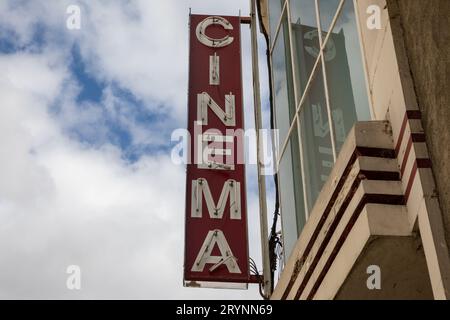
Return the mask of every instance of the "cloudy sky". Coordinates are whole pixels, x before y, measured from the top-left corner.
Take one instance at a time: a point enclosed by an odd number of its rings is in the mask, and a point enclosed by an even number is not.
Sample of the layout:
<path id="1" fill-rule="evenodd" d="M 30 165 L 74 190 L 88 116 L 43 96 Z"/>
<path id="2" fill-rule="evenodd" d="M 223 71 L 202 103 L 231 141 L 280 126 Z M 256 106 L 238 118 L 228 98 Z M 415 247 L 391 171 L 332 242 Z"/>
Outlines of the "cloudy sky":
<path id="1" fill-rule="evenodd" d="M 249 15 L 248 0 L 188 0 L 184 1 L 136 0 L 81 1 L 69 0 L 0 0 L 0 299 L 51 298 L 63 299 L 96 298 L 154 299 L 205 298 L 260 298 L 255 285 L 247 291 L 188 289 L 182 286 L 185 168 L 172 163 L 170 156 L 174 143 L 170 141 L 172 131 L 186 126 L 188 51 L 188 12 L 230 15 Z M 247 172 L 250 245 L 250 254 L 261 266 L 258 225 L 258 208 L 255 168 L 249 165 Z M 249 28 L 243 27 L 245 109 L 252 111 Z M 82 272 L 82 290 L 68 290 L 66 268 L 70 265 L 79 265 Z M 73 4 L 81 7 L 81 30 L 66 29 L 67 7 Z M 260 56 L 264 102 L 267 101 L 267 90 L 264 45 L 260 42 Z M 253 127 L 252 113 L 247 112 L 246 126 Z M 273 201 L 269 198 L 269 213 L 273 207 Z"/>

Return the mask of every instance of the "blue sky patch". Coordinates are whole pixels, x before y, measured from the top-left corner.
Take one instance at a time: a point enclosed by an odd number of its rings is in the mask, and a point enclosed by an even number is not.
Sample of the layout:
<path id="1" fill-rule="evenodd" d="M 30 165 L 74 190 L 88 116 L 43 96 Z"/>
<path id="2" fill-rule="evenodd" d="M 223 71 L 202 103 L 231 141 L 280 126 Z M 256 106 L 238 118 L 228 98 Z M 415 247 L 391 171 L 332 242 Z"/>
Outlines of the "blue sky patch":
<path id="1" fill-rule="evenodd" d="M 96 79 L 90 74 L 86 68 L 86 65 L 82 58 L 79 46 L 76 43 L 72 48 L 71 52 L 72 60 L 70 67 L 70 70 L 80 86 L 81 90 L 76 100 L 77 103 L 81 103 L 86 101 L 95 102 L 100 102 L 102 97 L 102 93 L 106 85 L 100 81 Z"/>
<path id="2" fill-rule="evenodd" d="M 31 39 L 25 43 L 16 32 L 0 22 L 0 54 L 13 54 L 17 52 L 25 52 L 33 54 L 41 54 L 46 50 L 63 49 L 68 48 L 67 67 L 71 75 L 72 79 L 76 81 L 79 90 L 76 94 L 74 110 L 66 110 L 62 108 L 73 108 L 65 105 L 69 86 L 62 90 L 59 97 L 49 106 L 49 111 L 61 125 L 66 135 L 75 140 L 94 148 L 98 148 L 105 144 L 111 144 L 121 149 L 124 159 L 130 162 L 134 162 L 144 155 L 170 153 L 173 144 L 170 139 L 172 130 L 176 129 L 177 124 L 173 121 L 163 105 L 151 105 L 138 97 L 115 81 L 111 82 L 98 77 L 93 72 L 90 63 L 83 57 L 79 43 L 68 43 L 64 31 L 51 29 L 42 22 L 33 23 L 33 33 Z M 136 128 L 141 136 L 138 142 L 133 136 L 133 132 Z M 106 99 L 106 93 L 113 95 L 112 103 Z M 147 136 L 152 141 L 145 141 Z"/>
<path id="3" fill-rule="evenodd" d="M 18 39 L 17 40 L 17 35 L 14 31 L 6 29 L 0 25 L 0 53 L 5 54 L 10 54 L 15 52 L 19 49 L 17 45 Z"/>
<path id="4" fill-rule="evenodd" d="M 79 46 L 75 44 L 71 51 L 71 59 L 70 70 L 80 88 L 75 102 L 81 114 L 88 109 L 95 109 L 95 117 L 73 122 L 76 124 L 67 129 L 67 133 L 70 137 L 86 144 L 96 147 L 109 143 L 118 147 L 122 150 L 123 157 L 128 161 L 135 162 L 143 155 L 170 151 L 170 128 L 162 129 L 161 122 L 170 123 L 168 114 L 151 111 L 144 102 L 127 89 L 122 87 L 116 82 L 109 83 L 95 78 L 89 71 L 88 65 L 83 59 Z M 138 127 L 142 130 L 147 131 L 149 135 L 163 135 L 162 141 L 167 141 L 167 143 L 137 142 L 133 140 L 132 127 Z M 106 106 L 105 94 L 107 88 L 114 98 Z M 56 106 L 55 110 L 62 111 Z"/>
<path id="5" fill-rule="evenodd" d="M 48 32 L 48 28 L 42 23 L 35 23 L 33 27 L 33 34 L 30 41 L 26 43 L 22 43 L 17 32 L 11 29 L 7 25 L 2 25 L 0 20 L 0 54 L 11 54 L 22 51 L 26 51 L 34 53 L 41 52 L 46 44 L 46 39 Z"/>

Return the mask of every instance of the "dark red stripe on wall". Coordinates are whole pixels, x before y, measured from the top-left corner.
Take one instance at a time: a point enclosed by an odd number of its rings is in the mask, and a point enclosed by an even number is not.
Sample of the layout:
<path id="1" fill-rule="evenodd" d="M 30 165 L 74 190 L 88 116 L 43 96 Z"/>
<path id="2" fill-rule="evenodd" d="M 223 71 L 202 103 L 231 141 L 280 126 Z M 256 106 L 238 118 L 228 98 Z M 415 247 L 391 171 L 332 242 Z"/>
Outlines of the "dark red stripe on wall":
<path id="1" fill-rule="evenodd" d="M 399 135 L 395 149 L 395 152 L 398 157 L 400 149 L 403 140 L 404 134 L 406 130 L 406 126 L 408 122 L 408 120 L 414 120 L 421 119 L 421 112 L 417 110 L 410 110 L 405 113 L 402 123 Z"/>
<path id="2" fill-rule="evenodd" d="M 295 299 L 299 299 L 318 263 L 331 238 L 340 222 L 342 217 L 347 209 L 357 190 L 361 182 L 365 178 L 364 174 L 358 174 L 358 176 L 353 183 L 349 191 L 327 231 L 325 236 L 316 253 L 312 262 L 308 269 L 296 294 Z M 366 200 L 366 204 L 369 200 L 373 203 L 391 204 L 393 195 L 374 195 L 368 198 L 365 194 L 360 202 Z M 392 181 L 399 181 L 399 174 L 384 173 L 380 172 L 380 178 L 384 177 L 387 181 L 390 177 Z M 402 194 L 401 196 L 394 196 L 395 200 L 395 204 L 404 204 L 404 198 Z M 303 257 L 307 258 L 307 254 Z"/>
<path id="3" fill-rule="evenodd" d="M 407 202 L 409 198 L 411 191 L 416 175 L 418 169 L 421 168 L 430 168 L 432 167 L 431 160 L 429 159 L 417 159 L 414 163 L 412 170 L 411 168 L 411 173 L 409 178 L 405 192 L 405 201 Z"/>
<path id="4" fill-rule="evenodd" d="M 407 119 L 408 121 L 407 115 L 406 113 L 403 119 L 399 135 L 395 149 L 395 152 L 398 157 L 399 151 L 402 143 L 403 137 L 406 129 Z"/>
<path id="5" fill-rule="evenodd" d="M 404 171 L 406 167 L 407 159 L 408 161 L 410 150 L 411 152 L 412 144 L 412 140 L 411 136 L 408 140 L 407 146 L 403 158 L 401 166 L 401 174 L 402 178 L 404 175 Z"/>
<path id="6" fill-rule="evenodd" d="M 410 119 L 420 119 L 422 118 L 421 111 L 419 110 L 407 110 L 406 113 L 407 118 Z"/>
<path id="7" fill-rule="evenodd" d="M 352 167 L 356 160 L 360 156 L 388 158 L 395 158 L 395 150 L 391 149 L 362 147 L 356 147 L 346 166 L 340 179 L 334 190 L 334 191 L 318 223 L 309 241 L 301 258 L 297 261 L 297 265 L 301 266 L 308 255 L 324 224 L 333 206 Z M 286 299 L 294 284 L 300 268 L 296 268 L 291 276 L 291 278 L 283 294 L 281 299 Z M 378 172 L 387 179 L 390 177 L 395 180 L 399 180 L 398 175 L 394 177 L 391 173 L 386 173 Z M 374 174 L 367 173 L 372 176 Z"/>
<path id="8" fill-rule="evenodd" d="M 359 218 L 360 214 L 365 206 L 370 203 L 381 204 L 400 205 L 404 205 L 405 201 L 404 197 L 401 195 L 393 195 L 371 194 L 366 194 L 361 200 L 358 205 L 355 211 L 347 224 L 343 232 L 339 238 L 332 252 L 328 258 L 324 266 L 312 288 L 310 293 L 308 294 L 307 299 L 310 300 L 313 298 L 321 284 L 325 276 L 328 272 L 337 255 L 348 236 L 357 220 Z M 298 299 L 300 296 L 298 293 Z"/>

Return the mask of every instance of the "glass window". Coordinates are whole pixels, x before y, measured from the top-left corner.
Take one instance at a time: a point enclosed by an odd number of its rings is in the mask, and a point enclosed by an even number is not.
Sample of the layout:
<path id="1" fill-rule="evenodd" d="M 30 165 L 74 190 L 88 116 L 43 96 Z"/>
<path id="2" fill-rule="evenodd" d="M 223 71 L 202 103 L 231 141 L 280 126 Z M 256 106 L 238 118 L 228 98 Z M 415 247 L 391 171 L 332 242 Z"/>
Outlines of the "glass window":
<path id="1" fill-rule="evenodd" d="M 273 43 L 275 38 L 276 30 L 279 20 L 281 16 L 281 12 L 285 0 L 269 0 L 268 3 L 269 19 L 270 35 L 271 43 Z"/>
<path id="2" fill-rule="evenodd" d="M 342 0 L 319 0 L 319 7 L 321 24 L 321 28 L 323 32 L 327 33 L 329 30 L 331 24 L 338 8 L 339 4 Z M 346 1 L 347 3 L 351 3 L 351 6 L 353 1 L 354 0 L 349 0 L 351 1 Z"/>
<path id="3" fill-rule="evenodd" d="M 370 120 L 369 103 L 354 9 L 353 0 L 346 0 L 332 28 L 332 22 L 339 6 L 340 0 L 319 0 L 317 13 L 315 0 L 288 0 L 289 10 L 284 11 L 279 33 L 272 51 L 272 77 L 276 127 L 279 131 L 280 142 L 278 148 L 287 145 L 282 155 L 278 149 L 279 172 L 278 176 L 285 256 L 289 256 L 302 230 L 319 194 L 333 167 L 335 159 L 349 131 L 356 121 Z M 269 15 L 272 40 L 275 34 L 284 1 L 280 0 L 269 1 Z M 332 30 L 321 56 L 320 37 L 324 41 L 331 26 Z M 294 121 L 296 109 L 301 101 L 299 120 Z M 301 131 L 299 136 L 296 121 L 299 121 Z M 319 22 L 322 31 L 319 35 Z M 309 78 L 311 82 L 307 88 Z"/>
<path id="4" fill-rule="evenodd" d="M 312 71 L 315 62 L 319 54 L 320 47 L 317 32 L 317 25 L 315 13 L 314 0 L 294 0 L 290 2 L 291 23 L 294 54 L 296 61 L 296 73 L 297 87 L 299 95 L 303 94 L 304 89 Z"/>
<path id="5" fill-rule="evenodd" d="M 302 108 L 301 117 L 301 122 L 303 147 L 305 166 L 305 182 L 307 186 L 306 191 L 308 203 L 308 209 L 311 210 L 323 185 L 327 180 L 334 162 L 331 141 L 330 129 L 324 91 L 324 84 L 321 63 L 317 68 L 309 90 L 307 94 Z"/>
<path id="6" fill-rule="evenodd" d="M 279 184 L 282 185 L 282 192 L 280 192 L 280 204 L 283 232 L 284 236 L 283 240 L 285 256 L 287 257 L 291 254 L 299 235 L 304 226 L 306 219 L 304 211 L 303 190 L 301 175 L 298 138 L 297 130 L 295 126 L 288 144 L 281 160 L 278 174 Z"/>
<path id="7" fill-rule="evenodd" d="M 306 25 L 312 27 L 316 27 L 317 25 L 316 21 L 315 8 L 315 0 L 290 0 L 291 23 L 301 25 Z"/>
<path id="8" fill-rule="evenodd" d="M 347 135 L 356 121 L 366 121 L 371 119 L 362 59 L 354 9 L 353 1 L 346 0 L 344 4 L 343 8 L 330 37 L 327 49 L 324 53 L 329 96 L 335 130 L 336 144 L 337 151 L 338 153 Z"/>
<path id="9" fill-rule="evenodd" d="M 292 67 L 290 55 L 290 48 L 287 29 L 286 14 L 283 17 L 283 22 L 280 28 L 280 32 L 274 47 L 272 58 L 273 90 L 277 127 L 279 130 L 279 136 L 280 142 L 285 141 L 294 113 L 295 104 L 293 90 L 292 71 Z"/>

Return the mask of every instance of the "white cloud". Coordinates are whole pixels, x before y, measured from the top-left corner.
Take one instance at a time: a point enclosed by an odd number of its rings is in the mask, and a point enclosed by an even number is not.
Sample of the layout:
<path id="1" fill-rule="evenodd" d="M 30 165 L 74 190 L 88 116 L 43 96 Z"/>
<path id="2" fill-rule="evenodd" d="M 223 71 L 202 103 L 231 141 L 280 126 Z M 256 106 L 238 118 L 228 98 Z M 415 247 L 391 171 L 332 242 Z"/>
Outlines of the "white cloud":
<path id="1" fill-rule="evenodd" d="M 8 137 L 2 143 L 3 154 L 0 160 L 0 175 L 3 179 L 0 189 L 0 215 L 2 223 L 0 235 L 1 268 L 0 281 L 0 298 L 176 298 L 197 296 L 212 297 L 236 297 L 235 293 L 216 291 L 207 293 L 203 290 L 190 290 L 181 288 L 183 240 L 184 168 L 173 166 L 168 156 L 143 157 L 136 164 L 128 165 L 121 159 L 119 150 L 111 146 L 105 146 L 100 149 L 87 148 L 63 136 L 47 112 L 45 103 L 33 104 L 33 100 L 43 94 L 15 84 L 26 80 L 16 73 L 17 82 L 8 82 L 8 73 L 1 77 L 0 95 L 7 97 L 1 109 L 3 122 L 0 128 L 0 137 Z M 82 270 L 84 288 L 79 292 L 70 292 L 65 287 L 65 268 L 71 264 L 79 264 Z M 63 81 L 58 72 L 42 65 L 40 60 L 27 56 L 26 60 L 32 71 L 39 65 L 52 81 Z M 39 131 L 34 128 L 39 121 L 48 125 L 49 130 Z M 10 63 L 4 57 L 1 63 Z M 52 100 L 52 95 L 48 94 L 47 99 Z M 24 73 L 25 78 L 32 76 Z"/>
<path id="2" fill-rule="evenodd" d="M 186 102 L 188 62 L 188 17 L 189 7 L 193 7 L 193 12 L 197 12 L 196 7 L 203 12 L 238 15 L 240 8 L 248 12 L 248 1 L 237 0 L 225 2 L 215 1 L 158 1 L 138 0 L 133 2 L 123 1 L 96 1 L 82 2 L 86 12 L 84 26 L 79 35 L 84 56 L 87 57 L 93 72 L 104 79 L 117 81 L 123 87 L 129 89 L 137 96 L 143 99 L 156 110 L 161 107 L 173 114 L 174 118 L 184 125 Z"/>
<path id="3" fill-rule="evenodd" d="M 0 20 L 18 34 L 18 46 L 30 43 L 37 22 L 46 24 L 50 30 L 49 39 L 58 38 L 58 32 L 65 34 L 61 43 L 49 42 L 38 52 L 31 50 L 8 55 L 0 55 L 0 146 L 0 298 L 222 298 L 258 298 L 257 288 L 253 286 L 249 291 L 231 291 L 182 288 L 185 168 L 173 166 L 168 155 L 146 155 L 132 165 L 123 160 L 121 150 L 104 140 L 101 145 L 88 146 L 67 136 L 65 130 L 69 127 L 85 130 L 98 138 L 105 134 L 101 125 L 101 108 L 113 114 L 108 105 L 114 97 L 106 91 L 102 101 L 97 104 L 84 104 L 82 109 L 75 101 L 77 85 L 69 71 L 68 53 L 72 41 L 78 41 L 89 69 L 95 76 L 128 89 L 150 109 L 173 114 L 171 119 L 184 125 L 187 79 L 187 34 L 188 8 L 213 14 L 237 14 L 239 6 L 246 11 L 248 1 L 131 1 L 86 1 L 81 3 L 86 12 L 81 31 L 73 34 L 65 30 L 65 2 L 30 1 L 25 7 L 11 8 L 11 2 L 1 1 L 0 6 Z M 257 218 L 258 205 L 255 192 L 249 192 L 248 208 L 250 223 L 251 254 L 258 262 L 260 257 Z M 159 124 L 147 131 L 126 117 L 121 120 L 126 121 L 136 143 L 143 143 L 153 139 L 162 144 L 161 136 L 152 137 L 151 132 L 161 131 Z M 82 290 L 78 292 L 66 290 L 66 266 L 77 263 L 82 269 Z M 48 110 L 56 103 L 62 108 L 58 117 Z M 246 101 L 252 100 L 248 89 Z"/>

